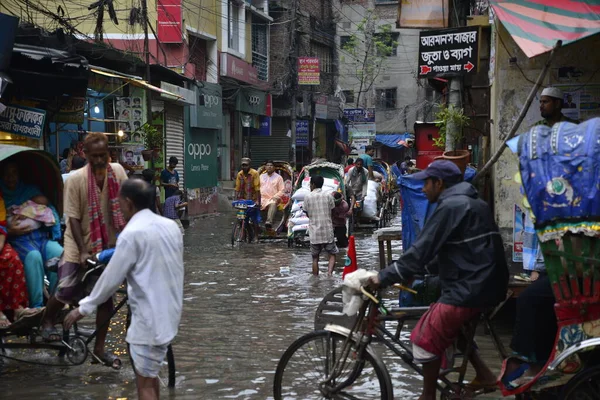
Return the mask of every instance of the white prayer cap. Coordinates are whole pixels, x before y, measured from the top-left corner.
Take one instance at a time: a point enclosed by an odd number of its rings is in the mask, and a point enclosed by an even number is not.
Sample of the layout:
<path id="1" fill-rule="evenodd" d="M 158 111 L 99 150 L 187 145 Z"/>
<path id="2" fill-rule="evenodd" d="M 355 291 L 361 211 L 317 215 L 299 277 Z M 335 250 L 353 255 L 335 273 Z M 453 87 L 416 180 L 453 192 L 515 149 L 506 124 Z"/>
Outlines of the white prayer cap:
<path id="1" fill-rule="evenodd" d="M 559 89 L 555 87 L 547 87 L 542 91 L 541 96 L 547 96 L 563 100 L 564 99 L 563 94 L 563 92 Z"/>

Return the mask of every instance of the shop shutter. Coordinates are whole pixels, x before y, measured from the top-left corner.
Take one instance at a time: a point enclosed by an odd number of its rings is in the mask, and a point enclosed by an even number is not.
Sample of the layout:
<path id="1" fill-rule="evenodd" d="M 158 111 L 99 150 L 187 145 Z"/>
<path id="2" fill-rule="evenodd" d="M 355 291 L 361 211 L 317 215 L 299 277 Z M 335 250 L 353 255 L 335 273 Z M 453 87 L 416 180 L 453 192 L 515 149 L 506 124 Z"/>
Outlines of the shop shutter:
<path id="1" fill-rule="evenodd" d="M 286 136 L 290 127 L 290 119 L 286 117 L 274 117 L 272 119 L 271 132 L 271 136 L 278 137 Z"/>
<path id="2" fill-rule="evenodd" d="M 286 161 L 290 162 L 291 139 L 287 137 L 270 137 L 252 136 L 250 142 L 252 165 L 253 169 L 262 165 L 267 159 Z"/>
<path id="3" fill-rule="evenodd" d="M 165 103 L 165 122 L 166 144 L 166 154 L 165 165 L 168 165 L 168 159 L 173 156 L 177 157 L 179 161 L 177 169 L 180 179 L 179 185 L 181 189 L 183 189 L 185 180 L 184 155 L 184 116 L 183 107 L 175 105 L 169 103 Z"/>

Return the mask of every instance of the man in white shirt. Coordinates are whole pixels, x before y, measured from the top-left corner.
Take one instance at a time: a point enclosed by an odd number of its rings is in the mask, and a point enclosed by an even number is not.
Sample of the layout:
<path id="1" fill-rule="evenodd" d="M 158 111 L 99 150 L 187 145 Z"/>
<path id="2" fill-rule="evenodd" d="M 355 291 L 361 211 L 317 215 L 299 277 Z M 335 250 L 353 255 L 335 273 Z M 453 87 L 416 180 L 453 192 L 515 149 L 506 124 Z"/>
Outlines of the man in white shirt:
<path id="1" fill-rule="evenodd" d="M 158 373 L 166 355 L 167 348 L 177 333 L 181 315 L 183 290 L 183 239 L 177 224 L 171 220 L 154 214 L 149 208 L 153 195 L 150 185 L 142 180 L 126 180 L 121 187 L 119 197 L 121 209 L 128 223 L 118 238 L 114 255 L 99 279 L 90 295 L 79 302 L 79 308 L 72 311 L 66 318 L 64 324 L 65 329 L 69 329 L 73 323 L 94 312 L 98 306 L 106 302 L 116 291 L 126 278 L 127 290 L 132 317 L 126 340 L 130 344 L 129 351 L 134 364 L 139 400 L 159 399 Z"/>

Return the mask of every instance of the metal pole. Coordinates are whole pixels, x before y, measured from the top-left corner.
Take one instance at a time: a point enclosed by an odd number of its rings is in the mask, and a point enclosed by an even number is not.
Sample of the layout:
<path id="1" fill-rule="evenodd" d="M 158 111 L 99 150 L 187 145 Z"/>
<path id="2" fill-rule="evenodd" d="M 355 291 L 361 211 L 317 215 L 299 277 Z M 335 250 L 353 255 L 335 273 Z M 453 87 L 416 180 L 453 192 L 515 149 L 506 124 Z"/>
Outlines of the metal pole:
<path id="1" fill-rule="evenodd" d="M 298 73 L 297 75 L 298 52 L 298 46 L 296 42 L 296 20 L 297 0 L 293 0 L 291 3 L 292 11 L 291 9 L 290 38 L 290 46 L 292 47 L 291 58 L 291 68 L 292 72 L 291 77 L 292 81 L 291 88 L 292 88 L 291 93 L 292 100 L 291 109 L 291 137 L 292 159 L 293 165 L 295 166 L 297 161 L 296 146 L 296 131 L 297 97 Z"/>
<path id="2" fill-rule="evenodd" d="M 148 31 L 148 17 L 147 0 L 141 0 L 141 5 L 143 17 L 144 41 L 144 49 L 146 68 L 145 74 L 145 78 L 148 83 L 151 83 L 150 60 L 149 44 Z M 152 110 L 151 93 L 150 89 L 147 89 L 146 92 L 147 124 L 151 124 L 152 120 Z M 158 40 L 157 36 L 154 40 Z"/>
<path id="3" fill-rule="evenodd" d="M 462 77 L 455 77 L 450 79 L 449 90 L 448 102 L 449 106 L 452 105 L 456 109 L 462 108 L 461 90 L 462 84 Z M 459 128 L 452 120 L 449 120 L 446 129 L 446 142 L 445 151 L 451 151 L 455 150 L 458 143 L 456 139 L 460 135 Z"/>

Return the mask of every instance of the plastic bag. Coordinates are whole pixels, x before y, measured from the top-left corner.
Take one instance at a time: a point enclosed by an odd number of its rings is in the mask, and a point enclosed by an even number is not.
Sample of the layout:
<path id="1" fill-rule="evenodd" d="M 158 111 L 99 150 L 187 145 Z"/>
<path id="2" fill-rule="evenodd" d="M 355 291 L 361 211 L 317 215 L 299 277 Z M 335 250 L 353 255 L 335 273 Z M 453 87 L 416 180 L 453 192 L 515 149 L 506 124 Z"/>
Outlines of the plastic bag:
<path id="1" fill-rule="evenodd" d="M 369 271 L 362 269 L 358 269 L 357 271 L 347 274 L 344 279 L 342 291 L 343 307 L 343 314 L 350 316 L 355 316 L 359 310 L 364 300 L 362 296 L 361 287 L 365 285 L 370 277 L 376 276 L 377 272 L 373 271 Z"/>

